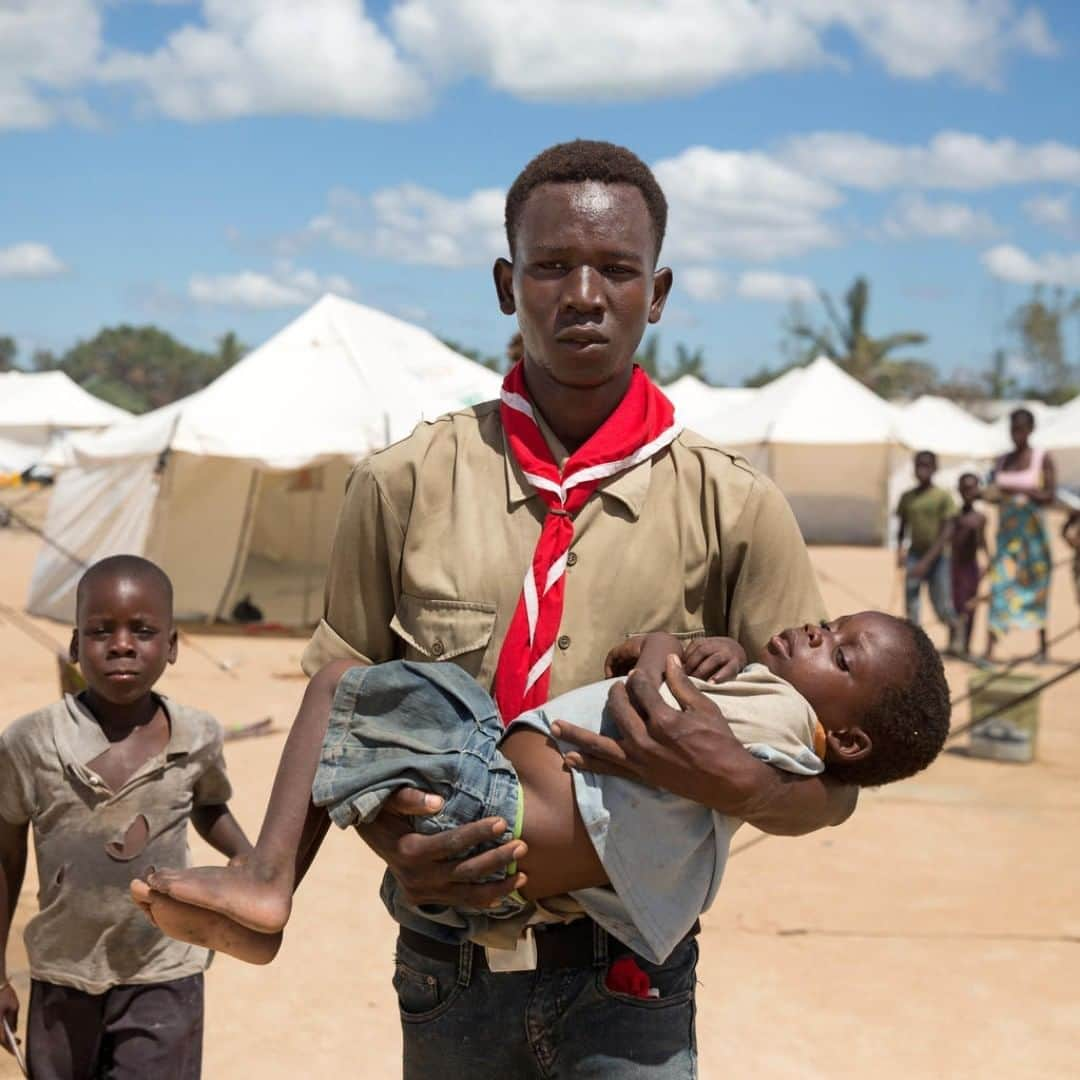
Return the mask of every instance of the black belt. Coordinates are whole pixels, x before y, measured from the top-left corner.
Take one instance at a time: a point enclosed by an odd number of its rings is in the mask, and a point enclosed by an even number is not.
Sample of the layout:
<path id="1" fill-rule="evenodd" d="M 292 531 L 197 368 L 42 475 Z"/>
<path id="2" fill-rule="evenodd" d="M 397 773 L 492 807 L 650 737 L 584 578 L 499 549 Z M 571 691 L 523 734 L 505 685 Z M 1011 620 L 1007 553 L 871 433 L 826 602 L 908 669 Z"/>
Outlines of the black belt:
<path id="1" fill-rule="evenodd" d="M 568 923 L 539 924 L 533 927 L 537 956 L 537 970 L 543 970 L 592 967 L 597 955 L 597 945 L 605 946 L 606 957 L 613 958 L 632 952 L 630 948 L 598 926 L 591 918 L 583 917 Z M 438 941 L 405 926 L 399 926 L 399 940 L 409 948 L 422 955 L 445 962 L 456 962 L 460 954 L 460 946 Z M 487 968 L 485 949 L 473 944 L 473 967 Z M 700 922 L 696 919 L 694 924 L 685 936 L 684 941 L 700 933 Z"/>

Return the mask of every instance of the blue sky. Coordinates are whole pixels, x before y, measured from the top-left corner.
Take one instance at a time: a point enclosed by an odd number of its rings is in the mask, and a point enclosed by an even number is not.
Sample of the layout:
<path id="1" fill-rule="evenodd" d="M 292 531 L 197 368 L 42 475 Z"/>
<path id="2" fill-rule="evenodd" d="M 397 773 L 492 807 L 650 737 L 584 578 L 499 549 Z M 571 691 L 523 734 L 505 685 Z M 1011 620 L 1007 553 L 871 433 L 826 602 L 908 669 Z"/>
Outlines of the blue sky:
<path id="1" fill-rule="evenodd" d="M 820 322 L 816 288 L 841 293 L 858 272 L 872 280 L 872 330 L 921 329 L 931 336 L 921 354 L 945 372 L 983 367 L 993 346 L 1010 344 L 1004 318 L 1040 281 L 1080 291 L 1079 5 L 1065 0 L 1033 6 L 1010 0 L 523 0 L 204 0 L 200 3 L 85 0 L 0 0 L 0 334 L 14 334 L 23 349 L 62 348 L 114 322 L 156 323 L 194 344 L 207 345 L 228 328 L 257 345 L 328 287 L 486 351 L 499 352 L 514 327 L 496 310 L 489 266 L 501 249 L 501 194 L 528 157 L 552 142 L 581 135 L 624 142 L 655 167 L 672 205 L 665 259 L 675 270 L 676 289 L 659 330 L 665 355 L 679 342 L 704 349 L 712 378 L 730 383 L 779 358 L 780 323 L 793 296 Z"/>

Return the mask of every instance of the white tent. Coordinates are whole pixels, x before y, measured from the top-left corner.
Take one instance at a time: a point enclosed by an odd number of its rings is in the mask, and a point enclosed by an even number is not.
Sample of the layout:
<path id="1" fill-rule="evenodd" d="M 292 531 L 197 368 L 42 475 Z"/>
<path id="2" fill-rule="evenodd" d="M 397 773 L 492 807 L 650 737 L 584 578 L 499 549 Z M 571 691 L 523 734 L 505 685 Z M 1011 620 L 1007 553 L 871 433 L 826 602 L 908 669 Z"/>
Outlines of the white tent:
<path id="1" fill-rule="evenodd" d="M 986 461 L 1007 450 L 1008 442 L 995 427 L 980 420 L 949 399 L 930 395 L 923 395 L 911 403 L 899 407 L 899 430 L 902 441 L 913 450 L 929 450 L 934 452 L 942 463 L 957 461 Z"/>
<path id="2" fill-rule="evenodd" d="M 715 418 L 733 405 L 745 403 L 753 397 L 757 390 L 740 387 L 716 387 L 708 384 L 691 374 L 687 374 L 662 389 L 675 407 L 678 418 L 685 426 L 707 437 L 712 437 L 711 430 L 715 425 Z"/>
<path id="3" fill-rule="evenodd" d="M 51 443 L 68 431 L 84 429 L 99 429 L 129 417 L 128 413 L 88 393 L 61 371 L 27 373 L 11 371 L 0 373 L 0 472 L 21 472 L 41 459 Z"/>
<path id="4" fill-rule="evenodd" d="M 1080 395 L 1056 410 L 1045 422 L 1045 426 L 1037 427 L 1033 441 L 1052 453 L 1057 469 L 1058 483 L 1063 486 L 1080 489 Z"/>
<path id="5" fill-rule="evenodd" d="M 407 434 L 419 420 L 497 396 L 500 377 L 447 348 L 428 332 L 361 305 L 328 295 L 205 389 L 185 399 L 96 435 L 70 438 L 61 463 L 66 465 L 53 493 L 45 531 L 58 546 L 44 545 L 35 564 L 28 607 L 34 613 L 70 620 L 79 566 L 63 552 L 70 552 L 86 563 L 119 551 L 141 553 L 163 565 L 174 581 L 178 617 L 207 620 L 227 616 L 238 599 L 248 594 L 267 620 L 302 626 L 317 619 L 327 556 L 347 471 L 359 457 Z"/>
<path id="6" fill-rule="evenodd" d="M 886 540 L 890 475 L 908 452 L 901 444 L 899 410 L 873 393 L 827 358 L 821 356 L 806 367 L 793 369 L 760 389 L 748 403 L 732 407 L 718 417 L 711 438 L 744 454 L 753 464 L 769 474 L 788 497 L 808 543 L 876 544 Z"/>

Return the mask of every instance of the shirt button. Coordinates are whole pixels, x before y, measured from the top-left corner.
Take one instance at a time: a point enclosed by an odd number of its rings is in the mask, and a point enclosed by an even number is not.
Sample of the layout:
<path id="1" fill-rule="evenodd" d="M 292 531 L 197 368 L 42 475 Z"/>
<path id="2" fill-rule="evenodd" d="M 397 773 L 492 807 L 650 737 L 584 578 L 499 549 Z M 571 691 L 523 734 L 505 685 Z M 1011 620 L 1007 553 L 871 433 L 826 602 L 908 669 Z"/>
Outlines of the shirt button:
<path id="1" fill-rule="evenodd" d="M 567 635 L 562 635 L 557 639 L 557 644 L 560 649 L 565 651 L 571 646 L 571 638 Z"/>
<path id="2" fill-rule="evenodd" d="M 578 560 L 578 556 L 576 552 L 572 551 L 567 554 L 567 566 L 570 567 L 574 566 Z"/>
<path id="3" fill-rule="evenodd" d="M 431 649 L 433 655 L 437 657 L 442 656 L 445 651 L 445 646 L 441 640 L 437 640 L 433 642 Z"/>

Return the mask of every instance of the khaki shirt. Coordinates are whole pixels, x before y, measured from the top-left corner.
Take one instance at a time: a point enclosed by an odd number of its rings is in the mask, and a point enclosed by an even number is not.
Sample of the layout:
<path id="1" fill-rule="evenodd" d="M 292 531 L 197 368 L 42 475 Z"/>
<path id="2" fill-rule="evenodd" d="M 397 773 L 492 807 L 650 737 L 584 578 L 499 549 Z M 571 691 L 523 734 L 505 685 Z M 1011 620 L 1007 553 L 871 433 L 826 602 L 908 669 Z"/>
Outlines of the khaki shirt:
<path id="1" fill-rule="evenodd" d="M 500 649 L 547 511 L 506 449 L 497 401 L 421 424 L 410 437 L 360 461 L 350 478 L 339 520 L 327 579 L 324 617 L 304 652 L 303 667 L 310 675 L 334 658 L 454 660 L 488 689 L 491 685 Z M 684 637 L 726 634 L 739 640 L 752 660 L 777 629 L 823 618 L 824 609 L 803 540 L 786 500 L 772 482 L 735 455 L 686 430 L 670 446 L 649 460 L 605 481 L 576 517 L 567 571 L 564 610 L 548 688 L 551 697 L 603 677 L 605 653 L 624 637 L 660 629 Z M 557 459 L 567 456 L 549 431 L 544 433 Z"/>
<path id="2" fill-rule="evenodd" d="M 12 825 L 32 824 L 39 881 L 39 912 L 26 927 L 25 940 L 33 978 L 99 995 L 115 985 L 163 982 L 202 972 L 208 964 L 208 950 L 169 939 L 149 922 L 130 899 L 130 880 L 144 876 L 152 866 L 181 868 L 190 865 L 186 825 L 194 807 L 226 803 L 231 794 L 222 751 L 223 733 L 218 721 L 204 712 L 161 699 L 170 721 L 170 739 L 163 752 L 150 759 L 115 793 L 86 765 L 110 746 L 96 719 L 78 699 L 68 694 L 63 700 L 21 718 L 0 734 L 0 817 Z M 128 828 L 141 814 L 150 826 L 148 843 L 130 859 L 122 846 Z"/>

